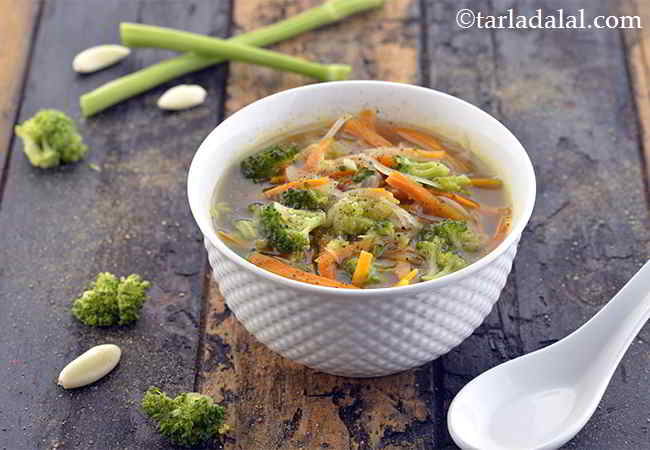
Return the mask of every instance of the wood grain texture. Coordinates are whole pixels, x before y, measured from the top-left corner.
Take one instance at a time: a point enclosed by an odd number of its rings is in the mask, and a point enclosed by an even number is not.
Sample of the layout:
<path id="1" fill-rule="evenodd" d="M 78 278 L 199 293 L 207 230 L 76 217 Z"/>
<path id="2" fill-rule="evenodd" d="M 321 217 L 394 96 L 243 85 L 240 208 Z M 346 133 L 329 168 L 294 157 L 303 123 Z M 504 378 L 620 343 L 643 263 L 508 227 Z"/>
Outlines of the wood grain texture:
<path id="1" fill-rule="evenodd" d="M 0 0 L 0 25 L 0 65 L 3 69 L 0 73 L 0 122 L 0 175 L 8 159 L 9 146 L 13 133 L 13 126 L 20 102 L 20 98 L 33 34 L 40 5 L 40 0 L 29 0 L 18 2 L 11 0 Z M 2 188 L 0 182 L 0 194 Z"/>
<path id="2" fill-rule="evenodd" d="M 233 430 L 224 444 L 227 449 L 364 449 L 387 448 L 431 449 L 434 445 L 435 407 L 431 366 L 380 379 L 358 380 L 325 375 L 293 363 L 271 352 L 244 329 L 227 308 L 214 282 L 210 282 L 200 378 L 201 391 L 227 403 L 228 421 Z M 419 29 L 417 3 L 407 0 L 387 2 L 384 9 L 349 18 L 342 23 L 309 33 L 273 47 L 277 50 L 325 62 L 349 63 L 354 67 L 351 78 L 417 82 L 417 40 Z M 231 113 L 261 97 L 312 81 L 301 76 L 236 63 L 231 65 L 227 91 L 226 114 Z M 234 3 L 234 25 L 237 32 L 249 30 L 294 14 L 321 1 L 254 0 Z"/>
<path id="3" fill-rule="evenodd" d="M 428 47 L 431 64 L 428 76 L 432 86 L 472 102 L 501 120 L 520 140 L 531 157 L 537 175 L 538 195 L 533 216 L 521 239 L 513 270 L 502 296 L 485 323 L 465 342 L 441 359 L 443 374 L 440 386 L 444 393 L 446 407 L 460 388 L 477 375 L 496 364 L 547 345 L 567 335 L 594 314 L 650 256 L 650 221 L 642 178 L 637 124 L 632 93 L 625 67 L 625 58 L 619 30 L 512 30 L 458 29 L 452 19 L 461 7 L 491 15 L 502 15 L 510 8 L 531 18 L 539 7 L 550 13 L 560 8 L 575 12 L 584 7 L 586 16 L 609 15 L 608 2 L 548 0 L 526 4 L 509 0 L 496 0 L 488 3 L 476 0 L 427 2 Z M 647 447 L 650 404 L 647 393 L 647 376 L 650 366 L 648 343 L 649 326 L 644 329 L 632 346 L 612 380 L 603 402 L 583 431 L 565 448 L 596 449 L 637 449 Z"/>
<path id="4" fill-rule="evenodd" d="M 196 148 L 218 121 L 226 71 L 209 69 L 176 81 L 202 84 L 208 92 L 208 101 L 199 107 L 178 113 L 163 112 L 156 107 L 157 98 L 170 83 L 87 120 L 79 120 L 78 95 L 102 83 L 168 56 L 169 52 L 138 49 L 118 65 L 85 77 L 71 71 L 73 55 L 92 45 L 118 42 L 119 21 L 136 21 L 225 36 L 230 18 L 229 3 L 171 0 L 61 1 L 49 0 L 44 3 L 19 118 L 20 122 L 45 106 L 60 109 L 77 119 L 91 152 L 87 161 L 48 171 L 33 168 L 25 158 L 18 140 L 13 141 L 10 165 L 0 211 L 0 356 L 0 376 L 4 383 L 0 393 L 0 448 L 19 450 L 50 449 L 158 449 L 171 448 L 140 411 L 139 402 L 147 387 L 154 384 L 173 394 L 193 389 L 205 258 L 200 234 L 188 209 L 185 186 L 187 169 Z M 136 272 L 152 282 L 149 301 L 145 305 L 141 319 L 133 327 L 97 329 L 82 326 L 69 314 L 70 303 L 99 271 L 110 271 L 122 276 Z M 97 343 L 116 343 L 124 353 L 117 369 L 93 386 L 66 392 L 55 385 L 56 376 L 67 362 Z M 100 172 L 88 167 L 89 161 L 97 165 Z"/>
<path id="5" fill-rule="evenodd" d="M 650 198 L 650 3 L 642 0 L 623 0 L 620 4 L 620 12 L 626 15 L 639 17 L 643 28 L 639 29 L 628 29 L 624 31 L 624 36 L 627 47 L 627 61 L 633 83 L 638 114 L 641 128 L 642 144 L 645 162 L 645 170 L 646 190 Z"/>

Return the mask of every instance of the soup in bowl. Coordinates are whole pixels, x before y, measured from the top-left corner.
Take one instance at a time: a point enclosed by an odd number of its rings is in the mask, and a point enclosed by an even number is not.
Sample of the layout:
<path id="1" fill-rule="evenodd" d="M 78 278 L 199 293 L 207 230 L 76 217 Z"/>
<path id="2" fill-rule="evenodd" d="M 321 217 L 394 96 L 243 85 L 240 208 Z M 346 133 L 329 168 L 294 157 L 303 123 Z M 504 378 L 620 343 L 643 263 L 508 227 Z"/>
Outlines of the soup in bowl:
<path id="1" fill-rule="evenodd" d="M 268 346 L 288 358 L 329 373 L 350 376 L 381 376 L 428 362 L 455 347 L 481 323 L 500 294 L 511 267 L 520 235 L 532 211 L 535 195 L 535 178 L 531 163 L 518 140 L 494 118 L 462 100 L 425 88 L 388 82 L 356 81 L 319 84 L 289 90 L 257 101 L 228 118 L 207 137 L 195 155 L 187 180 L 191 210 L 203 233 L 214 275 L 228 306 L 247 329 Z"/>

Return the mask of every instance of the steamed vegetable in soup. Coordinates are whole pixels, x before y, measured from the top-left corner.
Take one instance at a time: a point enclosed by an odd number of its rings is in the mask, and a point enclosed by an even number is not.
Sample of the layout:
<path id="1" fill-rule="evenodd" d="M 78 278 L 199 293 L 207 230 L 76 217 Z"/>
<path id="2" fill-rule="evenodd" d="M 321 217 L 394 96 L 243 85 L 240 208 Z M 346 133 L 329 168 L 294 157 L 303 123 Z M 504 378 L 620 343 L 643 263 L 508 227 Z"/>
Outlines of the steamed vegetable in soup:
<path id="1" fill-rule="evenodd" d="M 437 279 L 467 266 L 488 253 L 506 237 L 511 223 L 511 209 L 502 183 L 479 158 L 457 143 L 410 126 L 404 126 L 380 120 L 372 110 L 363 110 L 356 116 L 345 116 L 327 125 L 319 124 L 307 130 L 271 142 L 230 169 L 217 186 L 213 208 L 214 225 L 224 243 L 257 266 L 284 277 L 317 285 L 344 288 L 372 288 L 402 286 Z"/>

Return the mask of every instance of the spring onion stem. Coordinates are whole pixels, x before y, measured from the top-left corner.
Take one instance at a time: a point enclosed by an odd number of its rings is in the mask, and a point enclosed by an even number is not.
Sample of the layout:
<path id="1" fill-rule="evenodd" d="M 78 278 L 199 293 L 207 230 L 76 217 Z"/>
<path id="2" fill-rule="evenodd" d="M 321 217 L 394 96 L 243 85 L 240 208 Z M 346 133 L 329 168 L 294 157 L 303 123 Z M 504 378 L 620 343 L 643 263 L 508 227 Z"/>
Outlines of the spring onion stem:
<path id="1" fill-rule="evenodd" d="M 220 56 L 205 56 L 189 52 L 174 58 L 169 59 L 140 70 L 107 83 L 81 96 L 80 103 L 82 114 L 87 118 L 111 106 L 155 87 L 163 83 L 183 75 L 223 62 L 224 58 Z M 227 41 L 251 46 L 262 47 L 290 38 L 309 30 L 338 21 L 348 16 L 362 11 L 381 6 L 385 0 L 330 0 L 323 4 L 305 11 L 297 15 L 266 27 L 228 39 Z"/>
<path id="2" fill-rule="evenodd" d="M 168 28 L 131 23 L 120 23 L 120 32 L 123 44 L 130 47 L 153 47 L 186 52 L 193 52 L 205 56 L 220 57 L 224 59 L 239 61 L 266 66 L 281 70 L 294 72 L 315 78 L 322 81 L 331 81 L 345 79 L 350 71 L 350 66 L 344 65 L 323 65 L 273 51 L 189 32 Z"/>

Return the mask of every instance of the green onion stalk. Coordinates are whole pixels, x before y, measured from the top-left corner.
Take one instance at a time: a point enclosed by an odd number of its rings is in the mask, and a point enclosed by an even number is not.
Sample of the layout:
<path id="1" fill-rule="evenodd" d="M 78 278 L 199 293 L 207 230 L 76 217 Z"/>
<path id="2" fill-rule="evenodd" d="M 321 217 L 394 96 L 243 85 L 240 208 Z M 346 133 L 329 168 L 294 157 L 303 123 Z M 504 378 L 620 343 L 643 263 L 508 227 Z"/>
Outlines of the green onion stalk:
<path id="1" fill-rule="evenodd" d="M 228 60 L 239 61 L 271 67 L 276 69 L 298 73 L 323 81 L 345 80 L 351 70 L 350 66 L 337 64 L 325 65 L 316 63 L 303 59 L 268 50 L 193 33 L 168 28 L 130 23 L 121 23 L 120 28 L 122 43 L 130 47 L 153 47 L 186 52 L 193 52 L 208 57 L 221 57 Z"/>
<path id="2" fill-rule="evenodd" d="M 163 83 L 189 73 L 223 62 L 228 59 L 222 56 L 209 56 L 192 52 L 181 55 L 158 63 L 107 83 L 81 96 L 80 103 L 82 113 L 86 118 L 122 101 L 149 90 Z M 320 6 L 312 8 L 292 17 L 271 25 L 227 39 L 227 42 L 247 46 L 262 47 L 285 40 L 305 32 L 340 20 L 350 15 L 383 5 L 384 0 L 330 0 Z M 135 39 L 132 35 L 129 39 Z"/>

